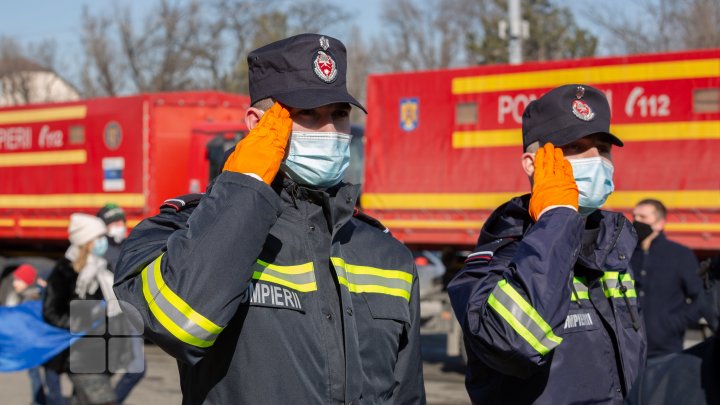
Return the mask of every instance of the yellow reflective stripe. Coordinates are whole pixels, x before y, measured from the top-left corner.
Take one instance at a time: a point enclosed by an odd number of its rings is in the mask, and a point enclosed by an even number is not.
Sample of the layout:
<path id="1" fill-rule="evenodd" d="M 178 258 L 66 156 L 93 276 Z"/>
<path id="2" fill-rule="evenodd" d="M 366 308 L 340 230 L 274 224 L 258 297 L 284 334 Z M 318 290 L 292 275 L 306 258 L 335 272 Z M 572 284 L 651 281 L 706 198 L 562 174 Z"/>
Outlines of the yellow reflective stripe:
<path id="1" fill-rule="evenodd" d="M 180 312 L 199 326 L 209 333 L 214 334 L 218 334 L 224 329 L 217 325 L 196 311 L 169 288 L 162 278 L 160 264 L 161 260 L 157 259 L 154 268 L 154 272 L 155 276 L 158 281 L 158 287 L 162 295 Z"/>
<path id="2" fill-rule="evenodd" d="M 571 296 L 571 301 L 577 301 L 578 299 L 582 299 L 589 300 L 589 292 L 587 291 L 577 291 L 577 296 L 576 296 L 574 291 L 572 295 Z"/>
<path id="3" fill-rule="evenodd" d="M 350 282 L 346 279 L 344 277 L 338 276 L 339 283 L 344 286 L 348 287 L 349 291 L 353 293 L 377 293 L 400 297 L 405 298 L 408 302 L 410 299 L 410 292 L 402 289 L 386 287 L 378 285 L 374 285 L 356 284 Z"/>
<path id="4" fill-rule="evenodd" d="M 164 328 L 166 329 L 174 336 L 178 339 L 184 342 L 197 347 L 209 347 L 213 345 L 215 340 L 209 341 L 197 338 L 188 333 L 167 316 L 164 313 L 155 302 L 154 298 L 150 292 L 147 277 L 147 272 L 150 266 L 149 264 L 141 273 L 143 294 L 151 312 Z M 155 262 L 159 262 L 162 255 Z"/>
<path id="5" fill-rule="evenodd" d="M 573 277 L 573 284 L 574 290 L 571 295 L 571 301 L 576 301 L 579 299 L 584 299 L 589 300 L 589 292 L 588 288 L 586 284 L 587 282 L 584 277 Z"/>
<path id="6" fill-rule="evenodd" d="M 313 263 L 311 262 L 306 263 L 298 265 L 282 266 L 273 264 L 257 259 L 257 263 L 264 267 L 268 268 L 277 272 L 287 274 L 302 274 L 312 272 L 314 271 Z"/>
<path id="7" fill-rule="evenodd" d="M 255 280 L 266 281 L 285 286 L 292 289 L 302 292 L 309 292 L 317 290 L 317 286 L 316 282 L 301 284 L 294 283 L 271 275 L 256 271 L 253 274 L 253 279 Z"/>
<path id="8" fill-rule="evenodd" d="M 354 265 L 346 263 L 343 258 L 336 257 L 332 257 L 331 260 L 334 265 L 342 267 L 349 273 L 360 275 L 370 275 L 387 278 L 403 280 L 411 284 L 413 280 L 412 274 L 399 270 L 391 270 L 375 268 L 376 267 Z"/>
<path id="9" fill-rule="evenodd" d="M 506 280 L 501 280 L 498 285 L 523 311 L 527 315 L 536 323 L 545 334 L 548 339 L 558 344 L 562 342 L 562 339 L 553 334 L 552 328 L 547 324 L 541 316 Z"/>
<path id="10" fill-rule="evenodd" d="M 526 328 L 512 315 L 508 309 L 507 309 L 491 294 L 488 300 L 488 304 L 527 342 L 539 353 L 544 356 L 550 352 L 550 349 L 546 347 Z"/>
<path id="11" fill-rule="evenodd" d="M 412 287 L 412 274 L 399 270 L 389 270 L 366 266 L 360 266 L 347 263 L 342 258 L 336 257 L 331 257 L 331 262 L 335 267 L 337 276 L 340 284 L 346 286 L 351 293 L 376 293 L 394 296 L 401 297 L 409 301 Z"/>

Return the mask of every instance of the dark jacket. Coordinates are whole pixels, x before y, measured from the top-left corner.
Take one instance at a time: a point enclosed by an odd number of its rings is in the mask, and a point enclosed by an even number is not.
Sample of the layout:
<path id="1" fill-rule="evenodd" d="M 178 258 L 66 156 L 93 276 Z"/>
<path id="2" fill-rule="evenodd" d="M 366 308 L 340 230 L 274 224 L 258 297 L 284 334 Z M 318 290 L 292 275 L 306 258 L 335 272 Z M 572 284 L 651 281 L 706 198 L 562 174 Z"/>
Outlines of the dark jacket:
<path id="1" fill-rule="evenodd" d="M 274 182 L 275 189 L 249 176 L 224 171 L 195 209 L 189 200 L 170 200 L 160 214 L 138 224 L 124 244 L 116 274 L 115 290 L 119 299 L 132 303 L 142 317 L 146 336 L 179 360 L 183 403 L 259 403 L 347 403 L 400 404 L 425 403 L 419 336 L 419 300 L 417 275 L 411 253 L 388 233 L 353 215 L 359 187 L 346 185 L 324 192 L 298 186 L 286 179 Z"/>
<path id="2" fill-rule="evenodd" d="M 61 258 L 56 264 L 47 281 L 47 285 L 43 299 L 43 317 L 46 322 L 57 327 L 65 329 L 71 329 L 71 315 L 70 306 L 72 301 L 80 299 L 75 290 L 78 274 L 74 269 L 72 264 L 67 258 Z M 44 365 L 57 372 L 69 372 L 69 349 L 66 349 Z M 73 322 L 82 322 L 87 325 L 93 325 L 93 318 L 97 318 L 97 306 L 92 308 L 86 307 L 81 309 L 96 310 L 94 314 L 87 317 L 81 316 L 78 312 L 73 313 Z M 102 293 L 99 288 L 94 294 L 86 296 L 85 300 L 103 300 Z M 73 330 L 82 330 L 86 329 L 79 323 L 73 323 Z M 81 358 L 74 358 L 73 361 L 81 361 Z M 76 311 L 82 307 L 75 307 Z"/>
<path id="3" fill-rule="evenodd" d="M 643 251 L 639 245 L 633 256 L 631 263 L 636 273 L 636 287 L 646 326 L 648 345 L 648 358 L 681 351 L 685 332 L 688 326 L 696 323 L 701 316 L 698 298 L 702 290 L 702 281 L 698 274 L 698 261 L 690 249 L 667 239 L 664 233 L 660 233 L 652 242 L 648 251 Z"/>
<path id="4" fill-rule="evenodd" d="M 455 313 L 463 328 L 468 357 L 466 383 L 471 399 L 477 404 L 525 404 L 620 403 L 644 364 L 645 341 L 639 317 L 629 260 L 636 243 L 635 231 L 622 214 L 598 210 L 586 219 L 570 208 L 557 208 L 547 212 L 534 225 L 527 212 L 529 195 L 513 199 L 496 210 L 483 227 L 476 250 L 469 256 L 463 269 L 450 283 L 448 289 Z"/>
<path id="5" fill-rule="evenodd" d="M 635 383 L 627 402 L 631 405 L 673 405 L 677 404 L 690 405 L 720 404 L 720 339 L 714 336 L 684 351 L 656 358 L 649 362 L 648 366 Z"/>

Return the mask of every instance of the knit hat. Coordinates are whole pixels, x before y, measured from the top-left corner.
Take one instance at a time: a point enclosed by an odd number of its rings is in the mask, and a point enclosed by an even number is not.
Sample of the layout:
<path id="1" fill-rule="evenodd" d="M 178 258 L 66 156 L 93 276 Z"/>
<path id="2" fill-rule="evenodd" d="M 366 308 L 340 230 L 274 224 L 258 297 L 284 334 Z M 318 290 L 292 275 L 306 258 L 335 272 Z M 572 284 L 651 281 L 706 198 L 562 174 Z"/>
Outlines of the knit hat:
<path id="1" fill-rule="evenodd" d="M 125 214 L 121 207 L 116 204 L 112 203 L 108 203 L 99 210 L 96 215 L 103 220 L 106 225 L 120 220 L 124 221 L 126 218 Z"/>
<path id="2" fill-rule="evenodd" d="M 24 282 L 28 285 L 32 285 L 35 281 L 37 276 L 37 272 L 35 268 L 28 264 L 22 264 L 16 268 L 13 274 L 14 277 Z"/>
<path id="3" fill-rule="evenodd" d="M 106 234 L 107 230 L 104 222 L 99 218 L 95 216 L 82 213 L 75 213 L 70 215 L 70 221 L 68 229 L 70 244 L 77 246 L 81 246 L 93 240 L 98 237 Z"/>

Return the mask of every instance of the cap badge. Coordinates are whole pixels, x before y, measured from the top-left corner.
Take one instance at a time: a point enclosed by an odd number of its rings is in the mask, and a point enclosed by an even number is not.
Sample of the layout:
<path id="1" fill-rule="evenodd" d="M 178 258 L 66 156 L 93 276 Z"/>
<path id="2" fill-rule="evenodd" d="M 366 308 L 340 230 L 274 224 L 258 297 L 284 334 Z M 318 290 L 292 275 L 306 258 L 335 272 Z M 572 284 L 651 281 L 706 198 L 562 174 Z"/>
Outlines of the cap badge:
<path id="1" fill-rule="evenodd" d="M 313 62 L 314 66 L 314 71 L 317 76 L 322 80 L 327 83 L 333 82 L 337 76 L 337 69 L 336 64 L 334 60 L 330 55 L 330 54 L 323 51 L 318 51 Z"/>
<path id="2" fill-rule="evenodd" d="M 329 41 L 326 37 L 322 36 L 319 40 L 320 46 L 324 49 L 322 50 L 327 50 L 329 47 L 330 46 Z"/>
<path id="3" fill-rule="evenodd" d="M 576 97 L 577 99 L 581 99 L 584 95 L 585 91 L 585 88 L 582 86 L 578 86 L 576 90 Z"/>
<path id="4" fill-rule="evenodd" d="M 584 121 L 591 121 L 595 116 L 595 114 L 587 103 L 579 99 L 575 99 L 572 104 L 572 111 L 575 116 L 580 119 Z"/>

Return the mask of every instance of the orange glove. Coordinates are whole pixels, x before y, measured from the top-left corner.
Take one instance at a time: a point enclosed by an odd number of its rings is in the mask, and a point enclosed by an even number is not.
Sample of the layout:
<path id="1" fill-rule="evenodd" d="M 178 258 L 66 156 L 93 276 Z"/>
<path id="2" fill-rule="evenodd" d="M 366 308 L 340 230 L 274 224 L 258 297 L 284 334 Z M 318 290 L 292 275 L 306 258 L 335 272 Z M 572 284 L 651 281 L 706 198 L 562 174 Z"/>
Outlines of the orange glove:
<path id="1" fill-rule="evenodd" d="M 248 135 L 237 144 L 233 152 L 226 161 L 223 170 L 231 171 L 239 173 L 250 173 L 258 175 L 265 183 L 270 184 L 276 175 L 284 156 L 289 137 L 291 133 L 292 121 L 288 110 L 277 102 L 263 114 L 257 126 L 250 131 Z"/>
<path id="2" fill-rule="evenodd" d="M 553 206 L 571 206 L 578 210 L 578 188 L 573 176 L 572 167 L 568 160 L 564 159 L 562 149 L 556 148 L 550 143 L 546 143 L 536 154 L 534 162 L 535 169 L 533 178 L 534 182 L 529 207 L 529 215 L 537 222 L 544 210 Z"/>

